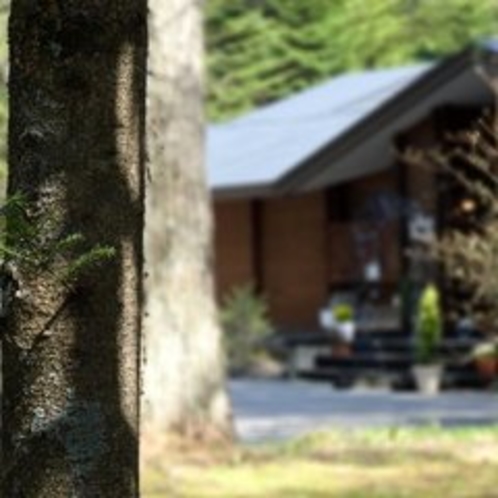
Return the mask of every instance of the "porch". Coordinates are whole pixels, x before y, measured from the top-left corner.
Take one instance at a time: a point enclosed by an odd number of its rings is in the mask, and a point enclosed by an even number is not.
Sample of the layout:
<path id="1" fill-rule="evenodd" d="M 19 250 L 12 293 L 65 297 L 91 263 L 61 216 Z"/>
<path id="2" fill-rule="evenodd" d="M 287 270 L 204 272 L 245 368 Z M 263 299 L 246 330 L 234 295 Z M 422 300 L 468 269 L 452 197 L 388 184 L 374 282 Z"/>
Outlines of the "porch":
<path id="1" fill-rule="evenodd" d="M 401 331 L 382 331 L 360 330 L 346 355 L 335 350 L 329 334 L 319 330 L 299 333 L 283 333 L 272 339 L 269 345 L 270 349 L 279 350 L 277 354 L 286 359 L 286 373 L 289 378 L 325 381 L 337 388 L 371 387 L 393 390 L 413 390 L 415 386 L 412 369 L 416 362 L 415 346 L 412 336 Z M 439 355 L 442 359 L 442 389 L 481 389 L 490 387 L 497 377 L 482 376 L 471 357 L 471 350 L 484 339 L 481 333 L 474 330 L 463 333 L 446 333 L 439 349 Z"/>

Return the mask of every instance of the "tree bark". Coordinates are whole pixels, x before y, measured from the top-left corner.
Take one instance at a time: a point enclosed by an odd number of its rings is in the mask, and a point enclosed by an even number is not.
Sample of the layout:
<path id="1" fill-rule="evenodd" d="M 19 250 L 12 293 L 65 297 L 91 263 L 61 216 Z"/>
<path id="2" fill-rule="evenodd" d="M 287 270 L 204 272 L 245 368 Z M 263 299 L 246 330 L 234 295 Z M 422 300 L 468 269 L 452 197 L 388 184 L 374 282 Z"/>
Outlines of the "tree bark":
<path id="1" fill-rule="evenodd" d="M 231 415 L 225 385 L 223 353 L 213 287 L 212 225 L 210 198 L 206 183 L 204 165 L 203 65 L 202 13 L 199 3 L 188 0 L 152 0 L 149 4 L 149 53 L 148 116 L 147 120 L 149 172 L 146 193 L 146 221 L 145 244 L 147 313 L 145 319 L 146 359 L 144 381 L 145 393 L 143 433 L 146 444 L 173 435 L 183 438 L 208 440 L 231 437 Z"/>
<path id="2" fill-rule="evenodd" d="M 50 266 L 36 269 L 21 263 L 12 265 L 17 289 L 3 335 L 4 375 L 2 496 L 11 498 L 138 497 L 138 378 L 142 293 L 142 261 L 145 68 L 147 45 L 146 0 L 110 0 L 99 2 L 43 0 L 13 0 L 9 27 L 10 49 L 9 195 L 23 193 L 26 202 L 25 215 L 31 224 L 45 224 L 43 237 L 57 241 L 73 233 L 82 233 L 86 250 L 100 244 L 115 248 L 115 256 L 100 268 L 90 267 L 72 285 L 61 285 L 60 276 L 72 261 L 61 251 Z M 11 244 L 16 245 L 11 223 L 7 229 Z"/>

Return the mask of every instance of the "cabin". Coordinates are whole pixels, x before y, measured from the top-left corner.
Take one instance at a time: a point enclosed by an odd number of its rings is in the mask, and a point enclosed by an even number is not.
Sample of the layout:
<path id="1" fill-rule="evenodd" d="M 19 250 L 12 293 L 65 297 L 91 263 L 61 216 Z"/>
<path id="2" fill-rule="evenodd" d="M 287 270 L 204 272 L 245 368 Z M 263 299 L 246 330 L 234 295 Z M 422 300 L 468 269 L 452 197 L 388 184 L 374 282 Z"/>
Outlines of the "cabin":
<path id="1" fill-rule="evenodd" d="M 452 133 L 466 129 L 496 101 L 492 86 L 498 51 L 498 43 L 491 39 L 439 62 L 345 74 L 227 123 L 210 126 L 208 130 L 208 177 L 213 196 L 215 228 L 216 280 L 219 300 L 235 287 L 250 283 L 267 298 L 272 322 L 287 336 L 316 349 L 305 356 L 303 368 L 310 368 L 324 351 L 322 313 L 333 302 L 345 301 L 354 305 L 356 326 L 362 336 L 386 338 L 386 332 L 405 351 L 413 323 L 413 310 L 422 288 L 428 281 L 440 278 L 437 265 L 417 253 L 467 200 L 440 187 L 444 181 L 437 169 L 406 159 L 409 150 L 425 151 L 446 145 Z M 370 365 L 372 357 L 370 344 L 366 362 Z"/>
<path id="2" fill-rule="evenodd" d="M 498 43 L 487 41 L 439 62 L 345 74 L 229 122 L 210 126 L 208 130 L 208 177 L 213 196 L 215 225 L 216 281 L 219 299 L 233 288 L 250 282 L 267 297 L 272 322 L 282 331 L 314 331 L 320 327 L 320 310 L 336 297 L 345 298 L 356 305 L 360 329 L 374 331 L 399 330 L 410 325 L 410 318 L 399 302 L 408 285 L 416 292 L 438 270 L 408 254 L 408 249 L 433 236 L 457 201 L 440 194 L 438 172 L 406 160 L 404 151 L 430 149 L 445 141 L 448 134 L 468 126 L 495 98 L 482 70 L 498 56 Z"/>

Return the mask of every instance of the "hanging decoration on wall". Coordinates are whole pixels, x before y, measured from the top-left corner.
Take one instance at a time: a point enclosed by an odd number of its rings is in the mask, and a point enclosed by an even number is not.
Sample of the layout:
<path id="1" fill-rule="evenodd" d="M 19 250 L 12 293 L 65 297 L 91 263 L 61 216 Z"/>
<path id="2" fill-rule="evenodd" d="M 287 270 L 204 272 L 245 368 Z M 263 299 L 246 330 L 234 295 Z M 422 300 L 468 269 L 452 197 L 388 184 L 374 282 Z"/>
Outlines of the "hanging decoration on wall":
<path id="1" fill-rule="evenodd" d="M 416 242 L 426 244 L 431 244 L 435 239 L 435 220 L 433 216 L 424 213 L 420 211 L 409 219 L 408 230 L 409 237 L 411 242 Z"/>

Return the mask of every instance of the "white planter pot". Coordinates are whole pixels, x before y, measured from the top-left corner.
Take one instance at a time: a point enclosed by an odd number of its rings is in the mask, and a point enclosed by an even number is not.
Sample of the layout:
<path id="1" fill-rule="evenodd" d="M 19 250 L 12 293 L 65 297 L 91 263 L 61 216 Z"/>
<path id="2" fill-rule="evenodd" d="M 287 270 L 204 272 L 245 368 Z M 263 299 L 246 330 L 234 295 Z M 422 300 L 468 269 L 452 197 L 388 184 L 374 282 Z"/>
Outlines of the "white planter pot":
<path id="1" fill-rule="evenodd" d="M 440 390 L 442 375 L 442 366 L 438 364 L 433 364 L 431 365 L 415 365 L 412 370 L 416 385 L 420 392 L 427 395 L 436 395 Z"/>
<path id="2" fill-rule="evenodd" d="M 355 323 L 351 321 L 346 322 L 338 323 L 337 322 L 336 327 L 337 333 L 341 340 L 347 343 L 352 343 L 354 340 L 356 330 Z"/>

